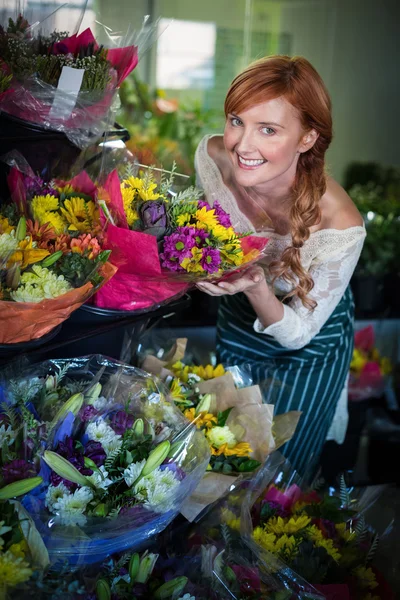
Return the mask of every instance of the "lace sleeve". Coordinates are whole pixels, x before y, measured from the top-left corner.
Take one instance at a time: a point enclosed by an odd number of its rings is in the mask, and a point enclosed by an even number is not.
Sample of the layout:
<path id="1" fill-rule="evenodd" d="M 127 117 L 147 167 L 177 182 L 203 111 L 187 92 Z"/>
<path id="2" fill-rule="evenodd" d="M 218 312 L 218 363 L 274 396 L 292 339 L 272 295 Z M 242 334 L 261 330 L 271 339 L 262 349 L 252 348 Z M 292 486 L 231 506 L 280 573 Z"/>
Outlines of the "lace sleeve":
<path id="1" fill-rule="evenodd" d="M 313 312 L 304 307 L 298 297 L 293 298 L 288 305 L 284 305 L 284 316 L 280 321 L 264 328 L 258 319 L 254 322 L 254 331 L 272 336 L 285 348 L 296 350 L 306 346 L 313 337 L 317 334 L 333 312 L 343 295 L 349 283 L 359 258 L 364 241 L 365 235 L 352 244 L 323 260 L 312 264 L 309 271 L 314 281 L 314 287 L 310 295 L 318 304 Z"/>

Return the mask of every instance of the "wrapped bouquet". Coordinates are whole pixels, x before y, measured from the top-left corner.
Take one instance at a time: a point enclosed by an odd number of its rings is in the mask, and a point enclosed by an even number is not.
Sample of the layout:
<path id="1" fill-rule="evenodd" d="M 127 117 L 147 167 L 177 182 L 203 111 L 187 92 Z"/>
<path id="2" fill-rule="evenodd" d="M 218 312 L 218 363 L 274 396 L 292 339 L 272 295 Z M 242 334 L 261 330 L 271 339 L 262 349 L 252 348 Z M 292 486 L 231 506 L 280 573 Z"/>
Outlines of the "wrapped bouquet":
<path id="1" fill-rule="evenodd" d="M 354 340 L 355 345 L 352 360 L 350 366 L 349 391 L 349 398 L 352 400 L 360 400 L 382 396 L 386 383 L 386 379 L 393 369 L 389 359 L 381 356 L 375 345 L 373 326 L 369 326 L 356 332 Z"/>
<path id="2" fill-rule="evenodd" d="M 72 565 L 96 562 L 113 552 L 131 548 L 139 548 L 160 531 L 176 516 L 183 501 L 193 491 L 204 472 L 209 460 L 209 450 L 203 436 L 190 426 L 177 408 L 169 402 L 159 384 L 149 375 L 140 370 L 99 357 L 90 357 L 71 361 L 51 361 L 31 370 L 23 376 L 21 384 L 39 373 L 40 391 L 30 402 L 35 406 L 46 385 L 52 385 L 54 374 L 61 370 L 70 390 L 76 392 L 57 410 L 52 409 L 54 401 L 58 407 L 61 393 L 59 381 L 47 397 L 46 405 L 49 414 L 56 412 L 49 425 L 46 443 L 38 454 L 43 482 L 31 492 L 25 495 L 22 502 L 31 515 L 49 551 L 52 561 L 63 559 Z"/>

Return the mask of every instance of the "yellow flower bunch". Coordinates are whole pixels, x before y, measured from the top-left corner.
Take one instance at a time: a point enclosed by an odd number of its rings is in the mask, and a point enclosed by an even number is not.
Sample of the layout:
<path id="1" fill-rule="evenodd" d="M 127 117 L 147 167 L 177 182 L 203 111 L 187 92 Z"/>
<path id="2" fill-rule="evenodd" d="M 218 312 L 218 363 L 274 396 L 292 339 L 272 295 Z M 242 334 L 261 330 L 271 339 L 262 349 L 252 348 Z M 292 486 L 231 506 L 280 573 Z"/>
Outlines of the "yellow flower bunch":
<path id="1" fill-rule="evenodd" d="M 360 586 L 365 589 L 370 589 L 370 590 L 374 589 L 379 586 L 373 571 L 370 567 L 360 566 L 353 570 L 353 574 L 357 579 Z"/>
<path id="2" fill-rule="evenodd" d="M 320 529 L 314 525 L 307 528 L 307 536 L 314 542 L 317 547 L 323 547 L 332 558 L 338 563 L 342 555 L 340 553 L 334 545 L 333 540 L 324 537 Z"/>
<path id="3" fill-rule="evenodd" d="M 145 177 L 129 177 L 122 182 L 121 189 L 126 188 L 131 189 L 134 193 L 134 199 L 138 198 L 142 201 L 157 200 L 161 198 L 166 199 L 157 192 L 157 182 L 156 184 L 152 176 L 147 173 Z"/>
<path id="4" fill-rule="evenodd" d="M 240 517 L 239 517 L 233 512 L 230 509 L 226 508 L 222 508 L 220 513 L 221 519 L 222 522 L 227 524 L 231 529 L 238 531 L 240 531 Z"/>
<path id="5" fill-rule="evenodd" d="M 203 366 L 190 365 L 186 365 L 180 361 L 176 361 L 171 367 L 171 369 L 176 377 L 180 379 L 180 380 L 186 384 L 191 373 L 199 377 L 203 380 L 207 380 L 216 378 L 221 376 L 225 374 L 226 372 L 222 364 L 218 364 L 215 368 L 210 364 Z"/>
<path id="6" fill-rule="evenodd" d="M 374 362 L 378 364 L 382 375 L 389 375 L 392 371 L 392 365 L 390 359 L 386 357 L 381 357 L 379 352 L 376 348 L 372 349 L 370 353 L 368 353 L 363 350 L 358 348 L 354 348 L 353 353 L 352 360 L 350 364 L 350 369 L 354 374 L 359 375 L 363 370 L 367 363 Z"/>
<path id="7" fill-rule="evenodd" d="M 4 233 L 9 233 L 14 229 L 12 225 L 11 225 L 6 217 L 3 217 L 0 213 L 0 235 Z"/>
<path id="8" fill-rule="evenodd" d="M 59 198 L 51 194 L 35 196 L 32 200 L 31 205 L 34 220 L 38 221 L 40 225 L 50 224 L 58 235 L 67 231 L 78 231 L 82 233 L 92 232 L 94 225 L 98 220 L 98 210 L 94 202 L 78 196 L 73 196 L 64 200 L 64 202 L 60 202 Z"/>

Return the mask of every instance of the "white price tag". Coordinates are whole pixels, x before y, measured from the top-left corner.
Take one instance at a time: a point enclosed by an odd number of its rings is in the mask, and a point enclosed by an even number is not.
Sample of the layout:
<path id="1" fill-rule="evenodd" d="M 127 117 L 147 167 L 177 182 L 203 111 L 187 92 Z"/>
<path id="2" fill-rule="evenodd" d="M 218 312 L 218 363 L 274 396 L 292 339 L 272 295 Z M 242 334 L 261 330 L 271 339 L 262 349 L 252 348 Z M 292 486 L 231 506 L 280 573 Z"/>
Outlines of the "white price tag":
<path id="1" fill-rule="evenodd" d="M 85 71 L 84 69 L 78 69 L 64 66 L 62 69 L 50 114 L 51 117 L 57 119 L 68 119 L 76 103 L 77 97 L 80 91 Z"/>

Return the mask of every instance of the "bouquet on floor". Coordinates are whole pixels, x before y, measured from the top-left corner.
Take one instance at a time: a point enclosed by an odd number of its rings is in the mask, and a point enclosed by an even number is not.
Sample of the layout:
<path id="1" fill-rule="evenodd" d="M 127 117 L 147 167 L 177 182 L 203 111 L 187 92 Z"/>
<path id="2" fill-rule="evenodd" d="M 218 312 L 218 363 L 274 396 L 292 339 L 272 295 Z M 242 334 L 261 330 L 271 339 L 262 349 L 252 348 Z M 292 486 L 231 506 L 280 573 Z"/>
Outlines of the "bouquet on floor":
<path id="1" fill-rule="evenodd" d="M 352 499 L 342 477 L 339 496 L 324 495 L 312 489 L 304 491 L 298 476 L 282 458 L 273 456 L 259 472 L 248 491 L 241 513 L 241 532 L 248 535 L 250 546 L 265 551 L 266 555 L 283 561 L 294 571 L 314 586 L 329 599 L 381 600 L 390 598 L 380 585 L 380 576 L 371 564 L 377 550 L 379 537 L 366 523 L 359 504 Z"/>
<path id="2" fill-rule="evenodd" d="M 44 33 L 44 24 L 38 23 L 32 25 L 20 14 L 15 21 L 10 18 L 7 25 L 0 27 L 0 57 L 1 61 L 0 96 L 0 110 L 19 118 L 51 129 L 64 132 L 77 147 L 84 147 L 91 138 L 101 135 L 106 128 L 109 112 L 117 109 L 116 92 L 122 82 L 136 66 L 138 61 L 138 46 L 132 43 L 135 39 L 140 41 L 141 50 L 152 36 L 152 28 L 143 29 L 138 35 L 116 36 L 109 33 L 109 28 L 105 28 L 110 48 L 98 43 L 89 28 L 79 34 L 70 35 L 66 32 L 50 31 Z"/>
<path id="3" fill-rule="evenodd" d="M 356 332 L 354 339 L 355 345 L 352 360 L 350 366 L 349 391 L 349 398 L 352 400 L 360 400 L 377 397 L 381 396 L 384 392 L 387 376 L 389 376 L 392 370 L 392 366 L 389 359 L 381 356 L 375 345 L 374 337 L 374 329 L 371 325 Z"/>
<path id="4" fill-rule="evenodd" d="M 5 599 L 13 599 L 17 597 L 26 598 L 31 589 L 30 585 L 35 576 L 43 571 L 48 565 L 49 560 L 47 551 L 29 515 L 18 501 L 0 501 L 0 598 Z"/>
<path id="5" fill-rule="evenodd" d="M 267 239 L 236 232 L 228 214 L 215 202 L 213 207 L 199 198 L 202 192 L 196 188 L 190 187 L 176 194 L 173 192 L 174 172 L 169 178 L 163 177 L 157 182 L 151 169 L 137 176 L 127 175 L 121 182 L 115 170 L 108 176 L 99 194 L 106 224 L 106 245 L 112 252 L 112 259 L 119 269 L 119 277 L 97 297 L 98 305 L 116 308 L 134 305 L 138 308 L 145 307 L 186 290 L 189 284 L 202 280 L 216 280 L 261 258 Z M 143 291 L 134 293 L 134 285 Z"/>
<path id="6" fill-rule="evenodd" d="M 176 516 L 183 501 L 193 490 L 204 473 L 209 459 L 209 450 L 203 436 L 189 425 L 178 409 L 168 401 L 161 385 L 151 376 L 137 369 L 98 356 L 72 360 L 49 361 L 38 367 L 34 366 L 22 378 L 23 383 L 33 376 L 50 383 L 60 368 L 66 381 L 60 383 L 60 372 L 55 389 L 48 396 L 42 387 L 38 397 L 32 401 L 35 407 L 44 392 L 48 400 L 43 404 L 53 417 L 47 428 L 47 441 L 39 455 L 43 483 L 23 497 L 22 503 L 31 515 L 48 549 L 52 560 L 62 559 L 73 565 L 97 562 L 111 553 L 144 545 Z M 64 395 L 63 388 L 76 392 L 57 409 Z"/>
<path id="7" fill-rule="evenodd" d="M 29 341 L 43 336 L 66 319 L 112 277 L 117 269 L 108 262 L 110 252 L 103 249 L 99 228 L 96 229 L 96 206 L 93 200 L 95 186 L 84 173 L 68 182 L 54 182 L 46 184 L 32 173 L 25 175 L 14 167 L 9 174 L 9 187 L 14 202 L 9 206 L 3 208 L 0 217 L 0 343 L 13 343 Z"/>
<path id="8" fill-rule="evenodd" d="M 204 507 L 215 501 L 240 481 L 238 476 L 245 476 L 259 468 L 269 454 L 288 441 L 294 433 L 301 413 L 293 411 L 282 415 L 274 416 L 274 405 L 263 404 L 262 395 L 259 386 L 236 387 L 232 372 L 224 370 L 223 366 L 186 366 L 182 360 L 185 352 L 186 340 L 179 339 L 176 345 L 177 350 L 167 362 L 150 355 L 145 358 L 142 365 L 144 369 L 161 377 L 169 388 L 169 394 L 186 418 L 202 432 L 210 448 L 211 456 L 206 475 L 191 497 L 182 508 L 182 513 L 189 519 L 195 518 Z"/>

